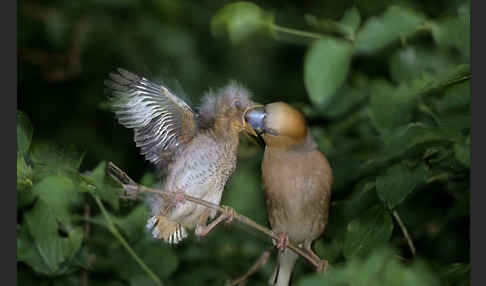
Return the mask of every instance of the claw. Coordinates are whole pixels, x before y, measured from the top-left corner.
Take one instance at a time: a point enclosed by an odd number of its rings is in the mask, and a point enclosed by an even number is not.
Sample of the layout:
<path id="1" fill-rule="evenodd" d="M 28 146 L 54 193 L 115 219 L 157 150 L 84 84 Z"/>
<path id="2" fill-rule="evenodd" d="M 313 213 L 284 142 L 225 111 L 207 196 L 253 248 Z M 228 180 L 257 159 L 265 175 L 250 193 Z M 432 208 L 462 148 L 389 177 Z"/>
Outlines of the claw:
<path id="1" fill-rule="evenodd" d="M 316 271 L 319 272 L 325 272 L 323 273 L 327 272 L 327 270 L 329 266 L 329 264 L 327 260 L 319 260 L 319 262 L 317 266 L 316 267 Z"/>
<path id="2" fill-rule="evenodd" d="M 139 194 L 140 190 L 139 190 L 138 186 L 131 185 L 127 184 L 123 184 L 122 186 L 125 192 L 126 196 L 130 199 L 136 199 L 138 194 Z"/>
<path id="3" fill-rule="evenodd" d="M 278 250 L 280 251 L 284 251 L 290 243 L 288 235 L 282 232 L 278 232 L 280 233 L 277 233 L 278 238 L 276 241 L 274 238 L 273 242 Z"/>
<path id="4" fill-rule="evenodd" d="M 223 213 L 223 214 L 225 217 L 226 222 L 224 223 L 229 224 L 233 221 L 235 214 L 235 210 L 232 208 L 228 206 L 222 206 L 224 210 Z"/>

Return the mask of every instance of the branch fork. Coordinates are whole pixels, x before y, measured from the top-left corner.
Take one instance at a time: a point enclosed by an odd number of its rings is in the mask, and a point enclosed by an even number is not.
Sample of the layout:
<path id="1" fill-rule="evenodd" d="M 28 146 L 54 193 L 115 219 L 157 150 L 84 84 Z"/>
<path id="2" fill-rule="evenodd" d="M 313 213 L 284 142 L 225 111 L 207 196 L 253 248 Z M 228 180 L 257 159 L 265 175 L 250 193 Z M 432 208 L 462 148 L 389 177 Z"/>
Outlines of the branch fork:
<path id="1" fill-rule="evenodd" d="M 121 184 L 126 193 L 126 197 L 129 198 L 136 199 L 140 193 L 152 193 L 157 194 L 168 200 L 174 200 L 174 194 L 157 189 L 146 187 L 137 183 L 113 163 L 109 161 L 108 168 L 108 172 L 112 178 Z M 233 211 L 233 219 L 238 221 L 268 236 L 277 242 L 280 237 L 278 234 L 243 215 Z M 177 194 L 186 201 L 207 207 L 216 211 L 219 213 L 224 213 L 228 211 L 229 206 L 222 206 L 185 194 Z M 286 247 L 295 253 L 303 257 L 311 263 L 317 269 L 323 268 L 320 260 L 312 256 L 301 248 L 289 242 Z M 323 272 L 328 267 L 324 267 Z"/>

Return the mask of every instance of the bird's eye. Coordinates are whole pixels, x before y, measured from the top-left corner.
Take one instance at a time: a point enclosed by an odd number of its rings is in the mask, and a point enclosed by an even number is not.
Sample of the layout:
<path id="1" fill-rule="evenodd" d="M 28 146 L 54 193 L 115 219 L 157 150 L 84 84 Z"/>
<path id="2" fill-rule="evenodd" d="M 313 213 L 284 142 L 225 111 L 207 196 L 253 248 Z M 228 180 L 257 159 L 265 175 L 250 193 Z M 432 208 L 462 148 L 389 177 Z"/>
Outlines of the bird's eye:
<path id="1" fill-rule="evenodd" d="M 235 100 L 233 104 L 234 106 L 235 107 L 239 109 L 243 108 L 242 107 L 242 105 L 240 101 L 239 100 Z"/>

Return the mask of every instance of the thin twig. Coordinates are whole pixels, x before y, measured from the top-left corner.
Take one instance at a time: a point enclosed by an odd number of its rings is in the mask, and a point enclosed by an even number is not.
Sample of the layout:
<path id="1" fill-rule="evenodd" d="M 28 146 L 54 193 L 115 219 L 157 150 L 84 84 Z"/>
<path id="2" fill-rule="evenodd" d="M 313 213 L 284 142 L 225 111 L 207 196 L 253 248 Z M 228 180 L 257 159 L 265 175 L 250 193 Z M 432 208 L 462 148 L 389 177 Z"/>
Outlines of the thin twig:
<path id="1" fill-rule="evenodd" d="M 89 221 L 91 217 L 91 212 L 89 203 L 85 203 L 84 210 L 84 214 L 83 218 L 85 219 L 84 230 L 84 236 L 85 244 L 89 238 L 90 234 L 90 226 L 91 228 Z M 83 268 L 81 279 L 81 285 L 84 286 L 88 286 L 89 284 L 89 274 L 88 270 L 84 269 Z M 85 250 L 85 255 L 88 256 L 87 252 L 85 247 L 84 252 Z"/>
<path id="2" fill-rule="evenodd" d="M 102 212 L 107 222 L 108 229 L 109 229 L 113 236 L 115 236 L 126 250 L 147 274 L 157 285 L 162 285 L 160 280 L 135 252 L 129 245 L 123 237 L 115 226 L 114 222 L 113 222 L 100 199 L 98 196 L 94 195 L 94 199 Z"/>
<path id="3" fill-rule="evenodd" d="M 324 36 L 322 34 L 305 31 L 289 28 L 276 25 L 272 25 L 271 27 L 274 31 L 292 35 L 310 39 L 314 40 L 318 39 L 320 39 Z"/>
<path id="4" fill-rule="evenodd" d="M 416 252 L 416 250 L 412 239 L 407 229 L 396 210 L 393 210 L 392 213 L 393 216 L 399 225 L 403 233 L 409 247 L 413 256 L 415 256 Z"/>
<path id="5" fill-rule="evenodd" d="M 123 185 L 129 196 L 135 198 L 138 193 L 155 193 L 167 200 L 172 200 L 173 196 L 171 193 L 162 191 L 162 190 L 146 187 L 138 184 L 133 180 L 124 172 L 113 163 L 109 161 L 108 167 L 108 171 L 114 179 Z M 238 213 L 235 210 L 234 215 L 234 219 L 276 240 L 279 239 L 278 235 L 271 230 L 259 224 L 247 217 Z M 184 200 L 213 209 L 220 213 L 225 211 L 225 207 L 185 194 L 184 195 Z M 320 261 L 317 261 L 305 251 L 298 247 L 290 243 L 286 247 L 295 253 L 305 258 L 317 268 L 320 266 Z"/>
<path id="6" fill-rule="evenodd" d="M 271 247 L 265 251 L 264 251 L 260 257 L 246 273 L 240 277 L 230 282 L 230 286 L 236 285 L 240 285 L 241 283 L 245 281 L 259 269 L 264 266 L 269 258 L 274 247 L 273 246 Z"/>

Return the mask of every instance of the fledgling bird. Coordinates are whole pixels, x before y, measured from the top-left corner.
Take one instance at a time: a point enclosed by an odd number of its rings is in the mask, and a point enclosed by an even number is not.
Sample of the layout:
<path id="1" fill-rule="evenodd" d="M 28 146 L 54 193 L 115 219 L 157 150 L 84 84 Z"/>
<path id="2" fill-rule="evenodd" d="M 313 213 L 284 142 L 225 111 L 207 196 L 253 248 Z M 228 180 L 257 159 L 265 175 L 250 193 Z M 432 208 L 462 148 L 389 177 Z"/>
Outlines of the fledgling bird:
<path id="1" fill-rule="evenodd" d="M 192 108 L 163 85 L 156 84 L 144 78 L 119 68 L 117 73 L 110 73 L 110 79 L 105 81 L 105 86 L 111 91 L 110 104 L 120 124 L 134 130 L 134 140 L 142 155 L 157 167 L 160 175 L 164 177 L 162 192 L 172 192 L 174 199 L 170 201 L 164 200 L 160 195 L 151 199 L 151 216 L 147 223 L 147 228 L 152 231 L 153 236 L 170 244 L 176 244 L 187 237 L 187 229 L 195 229 L 195 235 L 204 236 L 221 221 L 232 219 L 232 209 L 229 208 L 207 226 L 208 219 L 215 219 L 216 212 L 200 205 L 184 201 L 182 194 L 190 195 L 219 205 L 226 182 L 234 171 L 237 163 L 237 150 L 239 142 L 239 133 L 245 130 L 244 112 L 255 105 L 251 100 L 249 91 L 234 81 L 216 92 L 208 92 L 203 98 L 198 112 L 194 112 Z"/>
<path id="2" fill-rule="evenodd" d="M 326 266 L 327 261 L 320 259 L 311 249 L 311 243 L 323 233 L 328 220 L 332 180 L 332 170 L 325 156 L 319 150 L 314 140 L 308 131 L 306 121 L 303 115 L 291 106 L 282 102 L 276 102 L 260 107 L 252 108 L 246 113 L 245 118 L 249 126 L 256 132 L 252 135 L 261 136 L 266 145 L 262 165 L 262 180 L 266 201 L 268 218 L 272 228 L 280 237 L 277 243 L 279 251 L 277 265 L 269 282 L 270 285 L 284 286 L 289 284 L 291 274 L 298 255 L 285 248 L 289 240 L 305 250 L 314 258 L 320 262 L 319 271 Z"/>

